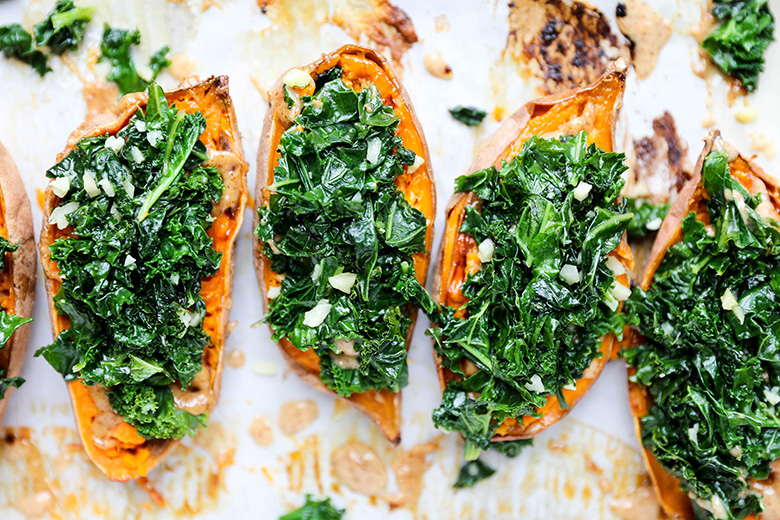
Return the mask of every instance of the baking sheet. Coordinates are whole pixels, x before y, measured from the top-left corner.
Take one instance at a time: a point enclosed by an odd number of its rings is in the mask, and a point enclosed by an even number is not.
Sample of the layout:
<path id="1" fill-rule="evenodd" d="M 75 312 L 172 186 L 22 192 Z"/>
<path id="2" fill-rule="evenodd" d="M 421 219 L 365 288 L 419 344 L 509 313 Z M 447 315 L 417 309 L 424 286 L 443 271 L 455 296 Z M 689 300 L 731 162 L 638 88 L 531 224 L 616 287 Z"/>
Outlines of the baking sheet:
<path id="1" fill-rule="evenodd" d="M 334 503 L 349 510 L 349 519 L 615 518 L 610 501 L 630 495 L 641 482 L 643 470 L 628 408 L 624 364 L 614 361 L 568 418 L 545 432 L 515 460 L 488 453 L 483 458 L 499 472 L 474 488 L 456 491 L 451 488 L 462 460 L 462 443 L 453 435 L 439 437 L 429 418 L 440 397 L 429 339 L 423 333 L 428 321 L 420 316 L 410 352 L 410 385 L 404 390 L 402 446 L 393 451 L 370 420 L 309 387 L 290 373 L 264 327 L 249 328 L 262 314 L 251 261 L 251 215 L 249 211 L 238 241 L 233 318 L 237 323 L 226 348 L 243 352 L 247 358 L 242 368 L 225 367 L 221 400 L 206 431 L 183 442 L 149 478 L 167 504 L 161 510 L 137 484 L 118 484 L 107 481 L 80 450 L 64 383 L 44 360 L 31 355 L 51 338 L 40 269 L 33 329 L 22 375 L 28 382 L 12 396 L 4 421 L 4 432 L 22 440 L 0 444 L 0 518 L 12 520 L 33 516 L 59 518 L 275 518 L 302 503 L 304 493 L 333 497 Z M 47 185 L 44 173 L 86 112 L 80 75 L 88 81 L 106 73 L 100 64 L 93 73 L 88 64 L 90 50 L 99 47 L 102 23 L 141 30 L 140 62 L 163 44 L 193 60 L 198 75 L 228 74 L 253 190 L 256 152 L 266 103 L 264 93 L 284 70 L 355 40 L 356 30 L 333 23 L 334 13 L 353 12 L 369 4 L 366 0 L 292 0 L 272 18 L 251 0 L 192 0 L 176 3 L 159 0 L 80 0 L 78 4 L 98 6 L 83 47 L 71 56 L 73 65 L 52 58 L 53 71 L 42 80 L 26 66 L 0 58 L 0 138 L 17 163 L 33 205 L 34 221 L 41 223 L 38 193 Z M 452 193 L 454 177 L 464 173 L 473 156 L 499 124 L 492 116 L 474 130 L 450 118 L 447 109 L 460 103 L 510 113 L 535 95 L 539 81 L 526 73 L 504 50 L 509 29 L 507 3 L 484 0 L 399 0 L 393 3 L 408 13 L 420 39 L 397 62 L 429 143 L 439 202 L 435 250 L 441 238 L 443 209 Z M 775 143 L 780 141 L 780 105 L 775 100 L 780 81 L 780 44 L 771 44 L 758 92 L 746 98 L 760 113 L 750 125 L 735 121 L 742 99 L 729 106 L 726 83 L 717 76 L 706 82 L 692 73 L 697 44 L 687 30 L 700 20 L 702 5 L 696 0 L 649 0 L 649 4 L 674 24 L 674 30 L 651 77 L 641 82 L 630 74 L 618 131 L 618 146 L 630 148 L 632 139 L 652 134 L 651 121 L 667 110 L 675 117 L 679 134 L 688 142 L 692 161 L 699 152 L 704 119 L 711 113 L 726 138 L 746 154 L 752 154 L 750 132 L 759 132 Z M 387 491 L 370 498 L 352 492 L 331 475 L 331 452 L 351 439 L 371 445 L 388 469 Z M 405 451 L 436 438 L 440 447 L 430 455 L 417 505 L 392 510 L 385 497 L 398 491 L 391 467 Z M 278 410 L 286 400 L 314 400 L 319 419 L 292 438 L 282 434 L 277 425 Z M 0 0 L 0 25 L 21 20 L 27 27 L 44 17 L 55 1 Z M 455 72 L 451 82 L 432 77 L 422 65 L 425 53 L 438 50 Z M 254 419 L 263 417 L 272 428 L 273 442 L 267 447 L 257 444 L 248 433 Z M 780 157 L 768 158 L 762 152 L 756 161 L 770 173 L 780 172 Z M 594 3 L 614 22 L 615 1 L 599 0 Z M 165 73 L 159 80 L 168 89 L 176 85 L 176 80 Z M 770 0 L 773 11 L 780 14 L 780 0 Z M 365 33 L 357 41 L 370 44 Z"/>

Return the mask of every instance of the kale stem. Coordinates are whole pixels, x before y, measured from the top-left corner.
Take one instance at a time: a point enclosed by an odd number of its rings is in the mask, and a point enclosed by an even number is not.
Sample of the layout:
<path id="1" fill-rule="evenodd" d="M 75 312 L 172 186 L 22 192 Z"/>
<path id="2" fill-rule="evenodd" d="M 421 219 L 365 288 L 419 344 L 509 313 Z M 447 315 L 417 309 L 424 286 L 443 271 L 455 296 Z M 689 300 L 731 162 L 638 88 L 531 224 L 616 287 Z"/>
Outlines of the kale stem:
<path id="1" fill-rule="evenodd" d="M 146 218 L 151 207 L 170 186 L 178 175 L 184 165 L 184 161 L 179 161 L 173 168 L 170 163 L 170 158 L 175 141 L 179 126 L 184 119 L 185 115 L 184 111 L 179 111 L 176 116 L 169 134 L 164 157 L 163 175 L 160 183 L 147 197 L 139 212 L 137 219 L 140 222 Z"/>

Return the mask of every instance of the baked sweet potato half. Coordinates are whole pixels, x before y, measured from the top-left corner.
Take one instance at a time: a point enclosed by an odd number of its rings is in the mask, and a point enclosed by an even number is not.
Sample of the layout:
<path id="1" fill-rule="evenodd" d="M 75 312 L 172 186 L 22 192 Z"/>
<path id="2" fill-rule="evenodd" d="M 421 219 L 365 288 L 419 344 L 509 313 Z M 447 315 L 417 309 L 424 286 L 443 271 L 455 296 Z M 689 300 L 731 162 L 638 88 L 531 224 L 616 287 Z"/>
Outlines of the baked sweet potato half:
<path id="1" fill-rule="evenodd" d="M 297 375 L 319 390 L 334 393 L 369 416 L 393 444 L 400 442 L 400 390 L 407 382 L 406 354 L 418 307 L 432 313 L 436 305 L 424 289 L 433 234 L 435 191 L 426 142 L 408 95 L 384 58 L 371 49 L 348 45 L 308 65 L 287 71 L 271 91 L 258 157 L 255 265 L 267 322 L 287 362 Z"/>
<path id="2" fill-rule="evenodd" d="M 36 263 L 31 207 L 16 166 L 7 150 L 0 143 L 0 423 L 12 388 L 17 387 L 23 382 L 19 375 L 27 347 L 31 327 L 22 325 L 31 321 L 35 289 Z"/>
<path id="3" fill-rule="evenodd" d="M 777 180 L 723 141 L 715 130 L 707 138 L 691 179 L 685 184 L 660 227 L 639 284 L 625 306 L 635 326 L 631 336 L 632 347 L 622 354 L 629 364 L 629 388 L 630 402 L 648 471 L 665 512 L 673 518 L 754 518 L 766 507 L 760 518 L 780 518 L 780 511 L 772 487 L 780 451 L 776 439 L 780 426 L 774 407 L 780 402 L 780 351 L 776 348 L 780 322 L 780 187 Z"/>
<path id="4" fill-rule="evenodd" d="M 633 261 L 623 233 L 631 218 L 619 199 L 624 156 L 612 152 L 615 118 L 622 101 L 626 66 L 621 60 L 594 84 L 530 102 L 507 119 L 470 166 L 469 174 L 456 180 L 456 193 L 447 207 L 444 237 L 435 270 L 435 294 L 442 307 L 439 327 L 432 329 L 443 399 L 433 418 L 438 427 L 459 431 L 467 441 L 467 457 L 472 458 L 495 442 L 531 438 L 562 418 L 586 393 L 607 363 L 616 334 L 621 331 L 619 305 L 629 291 L 626 273 Z"/>
<path id="5" fill-rule="evenodd" d="M 208 415 L 218 401 L 230 307 L 236 242 L 247 199 L 245 163 L 226 76 L 201 81 L 188 81 L 167 94 L 158 85 L 150 85 L 148 92 L 126 95 L 114 109 L 85 123 L 71 135 L 55 166 L 46 173 L 52 179 L 46 190 L 43 227 L 39 244 L 55 342 L 39 351 L 66 380 L 79 432 L 88 457 L 113 481 L 127 481 L 145 476 L 181 438 L 206 426 Z"/>

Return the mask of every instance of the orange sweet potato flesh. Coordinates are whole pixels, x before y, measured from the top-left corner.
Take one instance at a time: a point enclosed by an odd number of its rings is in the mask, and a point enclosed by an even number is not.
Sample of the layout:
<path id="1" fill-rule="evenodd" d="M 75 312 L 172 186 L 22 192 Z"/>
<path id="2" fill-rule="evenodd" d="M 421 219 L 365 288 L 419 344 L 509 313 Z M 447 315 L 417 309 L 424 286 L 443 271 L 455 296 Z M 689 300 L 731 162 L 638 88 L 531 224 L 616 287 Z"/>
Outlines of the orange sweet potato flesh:
<path id="1" fill-rule="evenodd" d="M 409 203 L 424 214 L 428 221 L 426 236 L 426 252 L 416 253 L 413 258 L 416 275 L 421 284 L 425 285 L 430 258 L 427 252 L 431 249 L 436 205 L 435 190 L 428 147 L 408 95 L 384 58 L 373 50 L 353 45 L 347 45 L 308 65 L 297 68 L 308 73 L 314 78 L 336 66 L 343 69 L 342 80 L 357 91 L 372 83 L 377 87 L 386 105 L 392 107 L 400 121 L 397 133 L 402 139 L 405 147 L 424 159 L 424 163 L 413 173 L 405 173 L 396 178 L 395 183 Z M 257 184 L 255 198 L 258 204 L 267 204 L 269 195 L 267 187 L 273 183 L 273 170 L 279 159 L 277 149 L 282 133 L 293 124 L 284 117 L 285 105 L 281 79 L 269 93 L 271 108 L 267 111 L 258 156 Z M 400 443 L 400 416 L 401 394 L 382 390 L 353 394 L 343 400 L 361 411 L 374 421 L 391 443 Z M 334 394 L 319 379 L 319 358 L 313 350 L 301 351 L 284 338 L 278 343 L 283 356 L 297 375 L 319 390 Z M 280 275 L 272 271 L 270 262 L 262 253 L 263 244 L 254 240 L 255 266 L 265 311 L 268 311 L 267 289 L 281 284 Z M 292 89 L 300 94 L 312 94 L 314 86 L 310 83 L 305 89 Z M 413 323 L 408 332 L 407 346 L 411 337 L 416 317 L 416 310 L 412 316 Z"/>
<path id="2" fill-rule="evenodd" d="M 246 181 L 247 164 L 244 160 L 240 138 L 229 93 L 227 77 L 221 76 L 202 81 L 186 80 L 178 89 L 165 93 L 169 103 L 186 112 L 200 111 L 206 117 L 206 129 L 201 138 L 209 153 L 209 164 L 215 166 L 221 173 L 226 187 L 221 201 L 215 205 L 212 214 L 214 220 L 208 234 L 213 240 L 213 248 L 222 253 L 222 260 L 217 274 L 202 281 L 201 290 L 207 308 L 203 326 L 213 342 L 204 350 L 203 366 L 208 372 L 209 412 L 218 401 L 231 298 L 235 251 L 234 243 L 242 221 L 247 198 Z M 114 413 L 105 397 L 105 388 L 98 386 L 87 387 L 78 380 L 67 383 L 78 429 L 86 452 L 92 461 L 112 480 L 123 482 L 145 477 L 178 442 L 168 439 L 147 440 L 139 435 L 134 428 Z M 60 201 L 49 186 L 45 194 L 44 223 L 39 244 L 54 337 L 71 325 L 67 316 L 59 315 L 54 307 L 53 297 L 62 285 L 57 265 L 50 258 L 49 247 L 57 238 L 70 236 L 72 228 L 61 230 L 48 222 L 49 216 Z M 137 110 L 145 108 L 147 101 L 146 93 L 125 95 L 116 107 L 86 122 L 70 136 L 65 150 L 56 158 L 61 161 L 83 138 L 116 133 L 125 126 Z M 93 433 L 99 426 L 108 440 L 98 440 Z"/>
<path id="3" fill-rule="evenodd" d="M 583 130 L 588 133 L 589 142 L 608 152 L 614 151 L 614 127 L 616 115 L 621 105 L 625 82 L 625 63 L 618 62 L 593 85 L 546 97 L 526 104 L 510 117 L 481 151 L 469 169 L 470 173 L 492 166 L 498 167 L 518 154 L 526 141 L 535 135 L 548 138 L 564 135 L 574 135 Z M 465 214 L 466 206 L 479 202 L 473 193 L 455 193 L 447 209 L 445 231 L 436 268 L 435 296 L 441 304 L 458 309 L 468 301 L 460 289 L 467 276 L 479 268 L 480 264 L 477 253 L 477 245 L 470 235 L 459 233 Z M 533 437 L 564 417 L 592 386 L 608 361 L 616 338 L 611 334 L 604 337 L 600 346 L 601 356 L 595 359 L 577 382 L 575 390 L 562 390 L 569 407 L 563 410 L 556 396 L 547 397 L 547 405 L 537 410 L 540 417 L 524 417 L 522 421 L 507 419 L 498 429 L 493 441 L 506 441 Z M 630 271 L 633 264 L 633 258 L 625 238 L 612 254 Z M 441 360 L 436 358 L 440 383 L 443 390 L 447 381 L 455 377 L 452 372 L 442 367 Z M 628 286 L 627 275 L 621 275 L 618 280 Z"/>
<path id="4" fill-rule="evenodd" d="M 646 291 L 652 284 L 653 278 L 667 251 L 682 239 L 682 220 L 693 210 L 701 221 L 708 223 L 709 219 L 705 202 L 708 198 L 702 183 L 701 175 L 703 162 L 720 138 L 720 133 L 716 130 L 710 133 L 705 140 L 705 144 L 696 164 L 693 177 L 685 184 L 664 220 L 659 230 L 641 277 L 640 286 Z M 648 472 L 656 490 L 661 505 L 666 515 L 676 519 L 693 520 L 694 516 L 690 498 L 680 490 L 680 481 L 662 467 L 650 450 L 643 448 L 642 453 Z M 780 220 L 780 187 L 777 180 L 766 173 L 752 161 L 736 154 L 729 162 L 730 174 L 737 180 L 752 194 L 760 191 L 766 194 L 775 213 L 774 218 Z M 652 405 L 652 401 L 646 389 L 629 380 L 629 399 L 637 434 L 641 445 L 641 428 L 640 419 L 647 414 Z M 629 340 L 632 346 L 640 344 L 643 338 L 633 332 Z M 629 367 L 629 377 L 635 373 L 635 369 Z"/>

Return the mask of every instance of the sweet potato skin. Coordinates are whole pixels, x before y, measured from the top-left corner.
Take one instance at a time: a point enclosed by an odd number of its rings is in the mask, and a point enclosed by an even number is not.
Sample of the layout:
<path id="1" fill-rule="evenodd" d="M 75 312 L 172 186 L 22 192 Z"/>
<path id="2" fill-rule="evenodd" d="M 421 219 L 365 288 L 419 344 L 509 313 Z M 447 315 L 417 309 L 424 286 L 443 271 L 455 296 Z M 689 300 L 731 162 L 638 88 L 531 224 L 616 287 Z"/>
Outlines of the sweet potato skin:
<path id="1" fill-rule="evenodd" d="M 595 84 L 530 101 L 510 116 L 481 150 L 468 169 L 469 174 L 491 166 L 500 167 L 501 163 L 517 155 L 523 142 L 537 133 L 547 138 L 562 135 L 573 135 L 582 130 L 588 131 L 589 138 L 605 151 L 613 151 L 615 118 L 621 105 L 627 65 L 619 59 Z M 576 394 L 567 395 L 568 409 L 561 411 L 556 398 L 549 398 L 544 410 L 549 411 L 541 419 L 527 423 L 516 423 L 512 420 L 506 420 L 492 440 L 496 442 L 531 438 L 561 419 L 570 411 L 593 384 L 606 365 L 615 339 L 613 335 L 608 335 L 602 341 L 601 348 L 602 356 L 593 360 L 585 375 L 578 382 Z M 446 209 L 445 216 L 446 227 L 434 270 L 434 295 L 440 305 L 446 305 L 447 292 L 453 267 L 453 253 L 456 238 L 465 214 L 465 206 L 477 200 L 473 193 L 454 193 Z M 592 98 L 594 118 L 582 117 L 578 111 L 570 113 L 562 109 L 563 121 L 554 121 L 552 127 L 546 128 L 544 118 L 550 111 Z M 441 389 L 445 388 L 447 379 L 452 376 L 443 368 L 438 354 L 434 353 Z M 629 269 L 633 260 L 624 238 L 617 256 Z"/>
<path id="2" fill-rule="evenodd" d="M 425 175 L 430 214 L 435 216 L 436 196 L 429 151 L 420 125 L 407 92 L 395 76 L 386 60 L 378 53 L 370 49 L 354 45 L 347 45 L 332 53 L 324 54 L 319 60 L 301 67 L 294 67 L 315 76 L 329 69 L 344 57 L 366 59 L 377 65 L 387 77 L 387 84 L 378 86 L 384 95 L 383 87 L 390 89 L 393 99 L 399 100 L 409 111 L 409 120 L 401 122 L 411 125 L 419 138 L 425 163 L 413 175 Z M 254 201 L 258 205 L 266 203 L 266 189 L 273 175 L 275 147 L 280 135 L 292 124 L 279 118 L 283 105 L 283 75 L 270 91 L 268 97 L 270 106 L 265 115 L 257 162 L 257 177 Z M 370 417 L 392 444 L 397 445 L 401 439 L 400 422 L 401 392 L 393 393 L 383 390 L 366 392 L 341 399 Z M 312 350 L 300 351 L 284 338 L 278 345 L 283 356 L 294 373 L 316 389 L 333 395 L 337 395 L 319 380 L 319 358 Z M 267 290 L 271 283 L 273 274 L 270 268 L 270 263 L 263 253 L 263 244 L 255 236 L 253 240 L 254 262 L 264 312 L 268 312 Z M 425 286 L 430 257 L 427 253 L 419 263 L 415 263 L 418 280 Z M 433 237 L 433 218 L 430 217 L 426 234 L 426 250 L 430 250 Z M 417 315 L 416 309 L 412 315 L 412 322 L 406 338 L 407 349 L 410 343 Z M 259 215 L 255 210 L 254 229 L 258 224 Z"/>
<path id="3" fill-rule="evenodd" d="M 13 313 L 20 316 L 31 317 L 34 303 L 37 260 L 35 249 L 32 215 L 30 202 L 15 164 L 6 148 L 0 142 L 0 208 L 7 232 L 6 238 L 20 247 L 10 255 L 10 261 L 5 265 L 10 273 L 13 287 L 12 298 Z M 26 352 L 31 328 L 31 324 L 26 324 L 16 331 L 3 348 L 2 357 L 7 362 L 0 365 L 7 372 L 5 377 L 15 377 L 19 375 Z M 0 421 L 1 423 L 8 400 L 14 389 L 8 389 L 4 399 L 0 400 Z"/>
<path id="4" fill-rule="evenodd" d="M 212 337 L 213 347 L 204 351 L 204 365 L 210 373 L 210 411 L 218 402 L 224 356 L 224 340 L 227 335 L 235 258 L 235 240 L 242 221 L 247 200 L 246 175 L 249 166 L 244 160 L 242 147 L 226 76 L 218 76 L 200 82 L 195 79 L 187 79 L 176 89 L 165 94 L 169 102 L 186 111 L 197 109 L 203 111 L 207 119 L 207 128 L 201 139 L 209 152 L 209 164 L 213 163 L 221 173 L 226 187 L 221 200 L 211 214 L 217 218 L 228 217 L 232 223 L 227 236 L 215 237 L 215 248 L 223 248 L 223 256 L 219 272 L 202 286 L 215 280 L 222 285 L 215 304 L 207 305 L 208 312 L 214 314 Z M 95 406 L 98 389 L 83 386 L 79 380 L 67 384 L 79 432 L 86 451 L 90 458 L 111 480 L 125 482 L 146 476 L 176 444 L 177 440 L 152 440 L 133 450 L 120 451 L 117 457 L 109 457 L 91 441 L 89 415 L 84 409 Z M 69 136 L 66 147 L 56 158 L 59 162 L 85 137 L 109 134 L 113 135 L 124 127 L 137 110 L 145 107 L 147 100 L 146 93 L 135 93 L 124 96 L 113 109 L 98 115 L 84 123 Z M 49 221 L 49 216 L 59 201 L 49 185 L 46 190 L 42 230 L 39 244 L 53 337 L 70 325 L 67 317 L 58 315 L 53 299 L 61 284 L 57 267 L 50 259 L 49 247 L 61 234 Z M 213 225 L 209 231 L 210 237 L 215 230 Z M 230 193 L 229 206 L 224 206 Z"/>
<path id="5" fill-rule="evenodd" d="M 686 182 L 666 216 L 658 232 L 646 264 L 643 270 L 639 285 L 643 290 L 647 290 L 652 284 L 654 276 L 667 251 L 682 239 L 682 221 L 692 211 L 696 211 L 697 205 L 706 194 L 702 184 L 702 169 L 704 161 L 721 135 L 718 130 L 712 130 L 704 140 L 704 146 L 697 160 L 692 177 Z M 662 508 L 666 514 L 673 518 L 687 520 L 694 520 L 694 515 L 690 498 L 680 490 L 680 481 L 664 469 L 649 449 L 643 448 L 642 455 L 650 477 Z M 648 413 L 652 401 L 646 390 L 629 379 L 628 383 L 630 404 L 637 436 L 641 446 L 641 418 Z M 750 169 L 750 173 L 765 183 L 769 192 L 777 194 L 779 189 L 778 181 L 767 173 L 751 160 L 738 155 L 737 157 L 746 161 Z M 631 347 L 640 344 L 643 339 L 633 330 L 629 339 Z M 771 198 L 775 208 L 780 212 L 780 204 L 776 198 Z M 628 372 L 629 378 L 637 371 L 630 366 Z"/>

